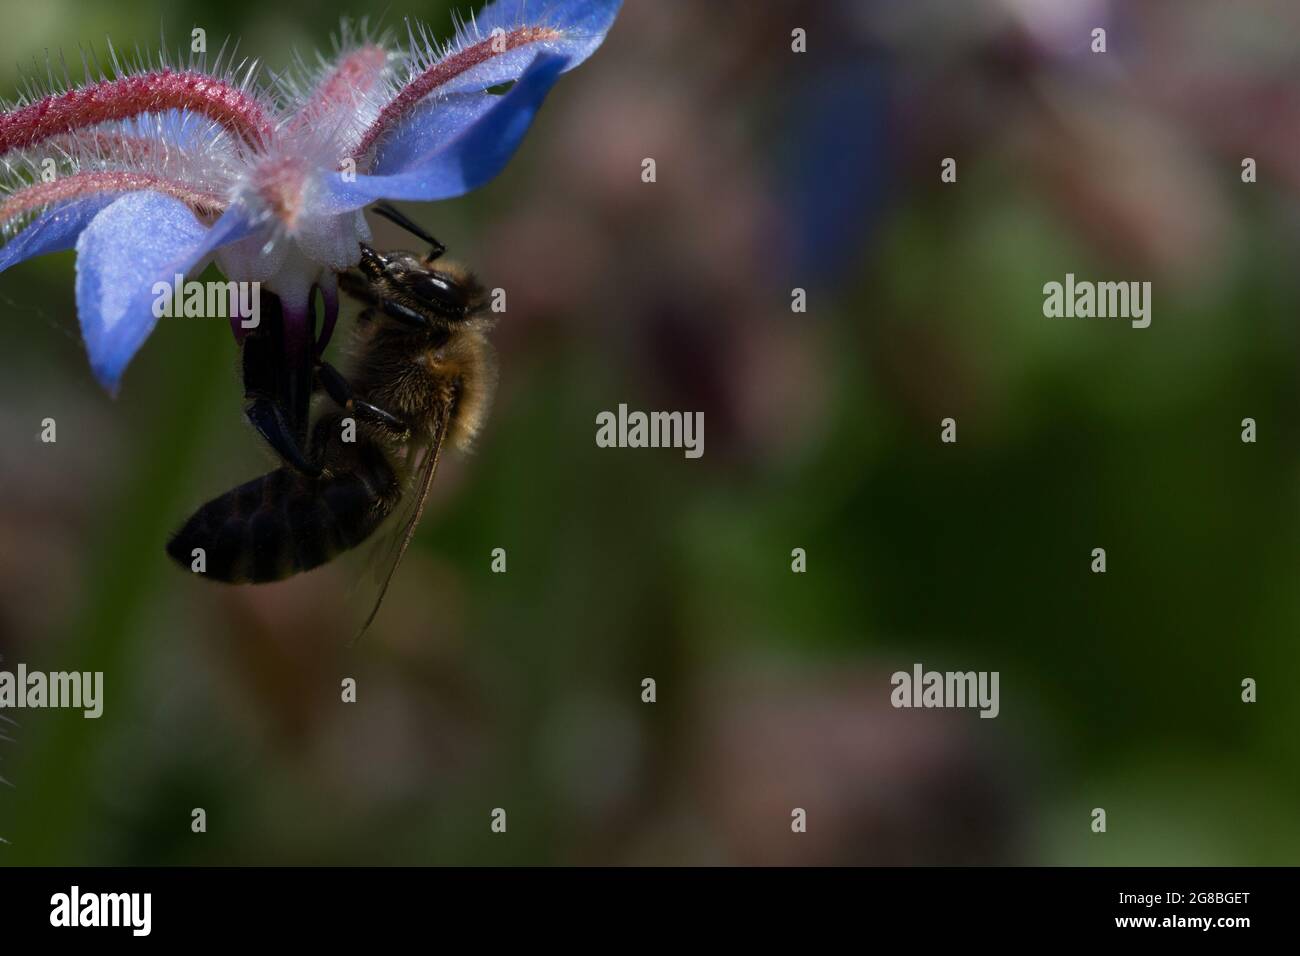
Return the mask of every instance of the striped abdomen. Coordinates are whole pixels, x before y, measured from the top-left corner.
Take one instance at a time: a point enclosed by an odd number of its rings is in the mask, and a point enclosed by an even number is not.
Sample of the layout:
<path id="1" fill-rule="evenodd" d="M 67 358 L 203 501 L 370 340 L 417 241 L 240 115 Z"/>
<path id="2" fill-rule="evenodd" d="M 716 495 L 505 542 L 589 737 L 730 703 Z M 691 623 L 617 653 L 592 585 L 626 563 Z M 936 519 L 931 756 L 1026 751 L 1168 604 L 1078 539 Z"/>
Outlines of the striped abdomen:
<path id="1" fill-rule="evenodd" d="M 316 567 L 364 541 L 383 522 L 400 498 L 400 486 L 393 472 L 377 449 L 368 449 L 373 453 L 362 455 L 355 469 L 314 480 L 286 467 L 247 482 L 200 507 L 168 543 L 168 553 L 187 570 L 196 567 L 195 549 L 203 549 L 204 576 L 228 583 L 261 583 L 279 580 Z"/>

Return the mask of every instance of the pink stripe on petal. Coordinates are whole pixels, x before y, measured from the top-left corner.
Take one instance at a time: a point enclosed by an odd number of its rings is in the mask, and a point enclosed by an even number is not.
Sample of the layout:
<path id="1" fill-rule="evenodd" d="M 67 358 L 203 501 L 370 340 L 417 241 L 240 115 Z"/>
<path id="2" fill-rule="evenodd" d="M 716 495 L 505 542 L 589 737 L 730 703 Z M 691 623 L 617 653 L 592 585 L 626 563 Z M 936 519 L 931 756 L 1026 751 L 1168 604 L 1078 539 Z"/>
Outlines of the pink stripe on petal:
<path id="1" fill-rule="evenodd" d="M 541 27 L 526 27 L 504 32 L 504 44 L 498 43 L 499 37 L 490 37 L 436 62 L 408 84 L 383 110 L 364 136 L 357 152 L 358 157 L 366 156 L 372 147 L 425 97 L 438 88 L 471 69 L 495 57 L 530 43 L 559 39 L 562 35 L 558 30 Z M 505 46 L 504 50 L 494 49 L 494 44 Z"/>
<path id="2" fill-rule="evenodd" d="M 207 116 L 229 129 L 257 149 L 270 141 L 272 128 L 260 105 L 253 97 L 221 80 L 198 72 L 162 70 L 104 81 L 50 96 L 0 116 L 0 155 L 36 145 L 52 137 L 103 122 L 125 119 L 147 112 L 173 109 L 187 110 Z"/>
<path id="3" fill-rule="evenodd" d="M 369 45 L 358 49 L 344 57 L 332 71 L 316 87 L 307 103 L 301 108 L 290 122 L 289 130 L 297 130 L 337 108 L 355 103 L 358 98 L 370 92 L 378 85 L 387 62 L 388 54 L 381 46 Z"/>
<path id="4" fill-rule="evenodd" d="M 151 174 L 120 171 L 100 171 L 73 174 L 48 182 L 37 183 L 14 192 L 0 203 L 0 227 L 35 209 L 97 193 L 149 190 L 167 195 L 186 203 L 199 215 L 211 217 L 219 215 L 227 206 L 225 200 L 218 196 L 193 189 L 182 183 Z"/>
<path id="5" fill-rule="evenodd" d="M 98 131 L 58 134 L 48 141 L 51 145 L 74 156 L 84 151 L 138 165 L 151 161 L 165 159 L 171 147 L 167 143 L 151 138 Z"/>

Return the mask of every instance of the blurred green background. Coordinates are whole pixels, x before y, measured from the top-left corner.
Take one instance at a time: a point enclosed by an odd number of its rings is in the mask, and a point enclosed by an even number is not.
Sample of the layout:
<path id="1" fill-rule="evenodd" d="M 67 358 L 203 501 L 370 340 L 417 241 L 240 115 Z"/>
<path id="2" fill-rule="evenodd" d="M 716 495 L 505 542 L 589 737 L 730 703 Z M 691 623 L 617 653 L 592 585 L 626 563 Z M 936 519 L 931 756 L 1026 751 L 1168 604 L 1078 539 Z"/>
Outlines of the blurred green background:
<path id="1" fill-rule="evenodd" d="M 1300 454 L 1296 245 L 1300 98 L 1294 42 L 1300 11 L 1286 3 L 990 1 L 967 3 L 628 2 L 603 49 L 558 85 L 506 173 L 466 199 L 406 209 L 509 298 L 498 332 L 502 388 L 476 453 L 445 462 L 418 536 L 371 635 L 346 649 L 345 567 L 262 588 L 217 588 L 175 570 L 162 551 L 167 536 L 199 503 L 270 466 L 242 416 L 235 348 L 224 321 L 164 320 L 111 400 L 96 387 L 78 338 L 71 252 L 28 262 L 0 275 L 0 649 L 7 667 L 106 672 L 105 716 L 26 710 L 0 747 L 0 862 L 48 864 L 423 863 L 874 863 L 1295 864 L 1300 856 L 1300 649 Z M 276 70 L 328 43 L 342 16 L 382 12 L 334 2 L 6 3 L 0 63 L 85 45 L 153 48 L 162 26 L 174 46 L 197 24 Z M 932 669 L 1000 671 L 1002 715 L 891 709 L 889 675 L 919 662 Z M 1067 274 L 1154 283 L 1153 324 L 1043 318 L 1041 287 Z M 618 406 L 705 412 L 705 454 L 595 448 L 595 416 Z M 380 27 L 414 16 L 449 35 L 450 4 L 390 3 Z M 404 235 L 374 220 L 378 246 L 406 246 Z M 939 443 L 942 418 L 958 420 L 958 444 Z M 808 834 L 790 833 L 791 808 L 808 810 Z M 940 183 L 941 158 L 958 159 L 958 183 Z M 1092 548 L 1107 549 L 1108 573 L 1089 573 Z M 1242 678 L 1259 681 L 1259 703 L 1241 703 Z M 1097 25 L 1109 30 L 1105 56 L 1088 51 Z M 1259 183 L 1241 183 L 1244 156 L 1258 159 Z M 57 420 L 57 444 L 38 441 L 42 418 Z M 790 312 L 791 288 L 808 290 L 808 312 Z M 508 811 L 508 835 L 488 829 L 495 807 Z M 1108 833 L 1090 832 L 1092 808 L 1107 809 Z M 1240 442 L 1242 418 L 1258 421 L 1258 443 Z M 358 680 L 358 702 L 340 702 L 342 678 Z M 807 549 L 808 573 L 791 573 L 793 547 Z M 642 158 L 656 158 L 658 182 L 641 183 Z M 793 28 L 808 31 L 808 53 L 790 51 Z M 193 807 L 207 810 L 207 833 L 190 832 Z M 642 678 L 657 680 L 657 703 L 641 703 Z M 496 547 L 507 549 L 508 573 L 490 573 Z"/>

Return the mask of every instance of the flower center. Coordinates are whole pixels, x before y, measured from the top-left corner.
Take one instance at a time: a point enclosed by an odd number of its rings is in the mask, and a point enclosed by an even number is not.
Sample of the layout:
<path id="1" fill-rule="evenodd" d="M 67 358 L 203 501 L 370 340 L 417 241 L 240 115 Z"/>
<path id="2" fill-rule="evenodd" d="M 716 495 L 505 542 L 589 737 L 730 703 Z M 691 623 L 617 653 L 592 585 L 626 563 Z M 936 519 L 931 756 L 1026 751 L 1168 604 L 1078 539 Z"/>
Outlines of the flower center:
<path id="1" fill-rule="evenodd" d="M 254 179 L 257 195 L 284 224 L 291 231 L 295 228 L 302 209 L 304 187 L 307 181 L 309 170 L 306 160 L 295 156 L 278 156 L 262 161 L 257 167 Z"/>

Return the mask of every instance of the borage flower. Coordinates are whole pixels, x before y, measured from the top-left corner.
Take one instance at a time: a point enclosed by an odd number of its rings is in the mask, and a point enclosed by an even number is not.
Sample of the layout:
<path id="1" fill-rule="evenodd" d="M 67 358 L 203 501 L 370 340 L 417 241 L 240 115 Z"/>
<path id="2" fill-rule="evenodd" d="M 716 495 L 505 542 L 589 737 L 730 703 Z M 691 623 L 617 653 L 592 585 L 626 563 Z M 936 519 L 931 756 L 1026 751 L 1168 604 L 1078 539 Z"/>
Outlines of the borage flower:
<path id="1" fill-rule="evenodd" d="M 343 35 L 337 57 L 299 80 L 280 78 L 269 91 L 255 83 L 255 65 L 210 69 L 147 64 L 127 71 L 113 58 L 112 72 L 61 91 L 33 92 L 0 117 L 0 153 L 10 177 L 0 216 L 7 242 L 0 250 L 0 271 L 31 256 L 77 247 L 76 299 L 82 333 L 94 372 L 104 387 L 115 392 L 125 367 L 155 326 L 153 286 L 200 270 L 213 258 L 229 280 L 259 283 L 281 300 L 286 356 L 305 367 L 325 347 L 337 316 L 337 271 L 355 265 L 370 234 L 361 210 L 376 199 L 435 200 L 459 196 L 491 179 L 507 163 L 558 75 L 582 62 L 602 43 L 621 0 L 495 0 L 441 46 L 422 28 L 409 29 L 409 48 L 395 53 L 377 41 Z M 313 299 L 318 288 L 325 308 L 322 328 L 315 333 Z M 513 83 L 503 95 L 491 89 Z"/>

